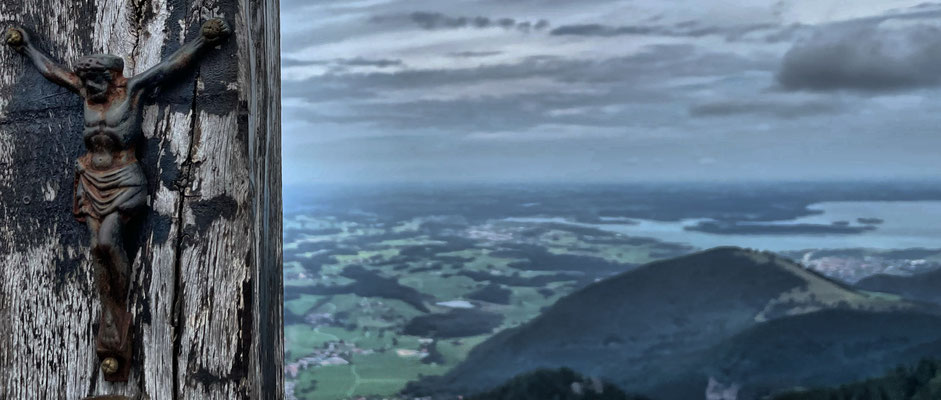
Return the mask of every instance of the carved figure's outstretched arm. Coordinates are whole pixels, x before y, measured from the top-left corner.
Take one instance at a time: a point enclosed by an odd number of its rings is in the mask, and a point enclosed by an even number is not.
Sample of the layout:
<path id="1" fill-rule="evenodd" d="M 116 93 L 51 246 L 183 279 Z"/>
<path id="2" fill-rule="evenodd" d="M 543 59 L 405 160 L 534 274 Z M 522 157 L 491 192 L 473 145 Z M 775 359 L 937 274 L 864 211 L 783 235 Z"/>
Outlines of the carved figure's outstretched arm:
<path id="1" fill-rule="evenodd" d="M 169 77 L 188 67 L 196 57 L 200 56 L 204 51 L 225 39 L 230 33 L 230 29 L 227 23 L 219 18 L 209 20 L 201 27 L 201 36 L 185 44 L 166 60 L 140 74 L 129 79 L 128 84 L 129 91 L 133 93 L 151 88 L 159 84 Z"/>
<path id="2" fill-rule="evenodd" d="M 82 84 L 80 79 L 74 72 L 55 62 L 33 44 L 27 32 L 21 28 L 8 28 L 4 36 L 4 41 L 18 52 L 28 57 L 44 77 L 51 81 L 76 93 L 82 94 Z"/>

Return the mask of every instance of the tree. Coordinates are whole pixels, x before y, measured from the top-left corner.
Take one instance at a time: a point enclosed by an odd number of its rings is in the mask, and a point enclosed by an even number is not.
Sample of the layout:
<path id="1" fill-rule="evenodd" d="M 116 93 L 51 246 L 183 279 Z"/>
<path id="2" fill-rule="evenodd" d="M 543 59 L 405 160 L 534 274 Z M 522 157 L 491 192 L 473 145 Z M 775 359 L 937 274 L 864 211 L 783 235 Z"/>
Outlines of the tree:
<path id="1" fill-rule="evenodd" d="M 899 367 L 889 372 L 886 376 L 843 385 L 836 388 L 824 389 L 817 389 L 787 393 L 775 396 L 774 400 L 848 400 L 857 399 L 890 400 L 925 400 L 941 398 L 941 361 L 926 359 L 911 368 Z"/>
<path id="2" fill-rule="evenodd" d="M 145 101 L 142 127 L 144 139 L 135 150 L 147 178 L 150 208 L 123 232 L 131 263 L 129 309 L 132 315 L 133 361 L 129 382 L 107 382 L 102 378 L 94 342 L 100 310 L 92 272 L 88 231 L 71 216 L 75 160 L 85 151 L 82 140 L 82 102 L 77 96 L 45 80 L 24 58 L 6 46 L 0 46 L 0 399 L 73 399 L 105 394 L 156 399 L 199 399 L 282 398 L 283 359 L 281 257 L 280 102 L 278 1 L 192 0 L 17 0 L 0 2 L 0 22 L 26 27 L 39 47 L 67 66 L 85 54 L 109 53 L 124 57 L 126 76 L 143 72 L 200 34 L 200 24 L 216 16 L 230 23 L 234 35 Z"/>
<path id="3" fill-rule="evenodd" d="M 589 379 L 568 368 L 562 368 L 557 370 L 542 369 L 518 375 L 496 388 L 484 393 L 469 397 L 469 400 L 646 400 L 642 397 L 625 394 L 622 390 L 611 384 L 597 379 Z"/>

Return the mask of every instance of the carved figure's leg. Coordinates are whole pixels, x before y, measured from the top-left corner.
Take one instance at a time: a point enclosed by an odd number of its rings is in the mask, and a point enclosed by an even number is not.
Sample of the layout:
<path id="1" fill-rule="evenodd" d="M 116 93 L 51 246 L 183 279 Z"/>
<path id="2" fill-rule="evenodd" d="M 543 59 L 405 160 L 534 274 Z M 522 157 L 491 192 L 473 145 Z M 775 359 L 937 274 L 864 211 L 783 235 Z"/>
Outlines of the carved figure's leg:
<path id="1" fill-rule="evenodd" d="M 127 277 L 129 269 L 129 262 L 123 245 L 122 234 L 122 228 L 123 222 L 119 213 L 112 213 L 104 218 L 101 224 L 97 240 L 99 250 L 107 261 L 109 278 L 110 278 L 110 296 L 117 304 L 122 306 L 126 305 L 127 289 Z"/>
<path id="2" fill-rule="evenodd" d="M 111 284 L 108 272 L 108 262 L 107 258 L 101 250 L 99 243 L 99 234 L 101 225 L 101 221 L 91 217 L 88 217 L 86 222 L 91 238 L 90 251 L 92 258 L 94 269 L 94 274 L 95 282 L 102 297 L 111 292 Z"/>
<path id="3" fill-rule="evenodd" d="M 96 344 L 97 354 L 102 361 L 101 368 L 106 381 L 126 381 L 129 373 L 131 353 L 130 344 L 130 329 L 131 315 L 126 310 L 128 262 L 121 238 L 122 220 L 117 212 L 108 215 L 100 222 L 89 217 L 88 224 L 92 238 L 92 253 L 94 257 L 101 304 L 101 315 Z"/>

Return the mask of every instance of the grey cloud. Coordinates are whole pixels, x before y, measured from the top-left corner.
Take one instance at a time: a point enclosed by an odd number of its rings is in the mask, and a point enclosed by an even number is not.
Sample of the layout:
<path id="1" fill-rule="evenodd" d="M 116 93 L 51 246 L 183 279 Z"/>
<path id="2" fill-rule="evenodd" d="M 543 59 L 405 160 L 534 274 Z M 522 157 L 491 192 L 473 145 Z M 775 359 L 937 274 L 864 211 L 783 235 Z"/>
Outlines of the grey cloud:
<path id="1" fill-rule="evenodd" d="M 652 34 L 658 32 L 660 28 L 645 26 L 615 27 L 597 24 L 581 24 L 579 25 L 571 25 L 561 26 L 552 30 L 550 34 L 560 36 L 568 35 L 579 36 L 600 36 L 605 37 L 632 34 Z"/>
<path id="2" fill-rule="evenodd" d="M 675 121 L 677 117 L 674 112 L 664 110 L 673 108 L 668 97 L 646 89 L 640 89 L 632 93 L 613 91 L 600 94 L 554 93 L 524 94 L 487 98 L 464 98 L 448 100 L 421 100 L 393 103 L 372 103 L 368 102 L 351 104 L 346 113 L 317 116 L 307 120 L 318 123 L 361 123 L 387 131 L 411 131 L 432 130 L 457 133 L 502 131 L 507 132 L 523 131 L 547 124 L 578 126 L 589 131 L 597 128 L 634 126 L 658 126 Z M 595 109 L 621 102 L 638 101 L 643 96 L 647 102 L 630 104 L 631 113 L 606 113 L 593 111 L 568 115 L 552 116 L 550 111 L 575 107 Z M 641 112 L 645 118 L 638 119 L 634 112 Z M 653 98 L 658 98 L 660 104 L 652 105 Z"/>
<path id="3" fill-rule="evenodd" d="M 552 57 L 531 57 L 518 63 L 459 69 L 435 69 L 346 74 L 329 74 L 284 86 L 284 96 L 303 98 L 312 103 L 343 101 L 346 110 L 329 115 L 313 114 L 301 117 L 314 122 L 350 123 L 357 122 L 391 129 L 506 130 L 526 129 L 548 123 L 587 126 L 616 127 L 639 123 L 635 113 L 642 112 L 644 124 L 654 120 L 667 125 L 686 110 L 674 105 L 685 89 L 663 87 L 663 82 L 682 77 L 738 75 L 745 71 L 772 67 L 736 55 L 721 53 L 701 53 L 693 46 L 675 45 L 671 46 L 651 46 L 646 51 L 634 55 L 602 60 L 583 60 Z M 406 97 L 396 100 L 398 90 L 408 93 L 446 87 L 460 94 L 462 86 L 500 87 L 502 82 L 538 78 L 577 89 L 570 92 L 543 91 L 482 94 L 472 97 L 456 95 L 453 99 L 417 100 Z M 630 112 L 611 111 L 611 107 L 634 110 Z"/>
<path id="4" fill-rule="evenodd" d="M 403 65 L 403 61 L 396 59 L 374 59 L 356 58 L 351 59 L 340 59 L 336 61 L 342 65 L 351 66 L 362 66 L 385 67 L 399 66 Z"/>
<path id="5" fill-rule="evenodd" d="M 793 42 L 803 35 L 807 34 L 813 29 L 812 26 L 798 23 L 794 23 L 789 25 L 788 25 L 764 35 L 763 40 L 768 43 Z"/>
<path id="6" fill-rule="evenodd" d="M 310 66 L 321 65 L 326 66 L 349 67 L 375 67 L 384 68 L 403 65 L 402 60 L 394 59 L 369 59 L 360 57 L 347 59 L 317 60 L 299 60 L 287 57 L 283 57 L 281 61 L 282 67 Z"/>
<path id="7" fill-rule="evenodd" d="M 534 22 L 519 20 L 512 18 L 491 18 L 482 16 L 470 17 L 461 16 L 456 17 L 437 12 L 414 12 L 407 15 L 383 16 L 372 17 L 372 21 L 378 23 L 406 20 L 426 30 L 473 28 L 483 29 L 488 28 L 500 28 L 508 30 L 517 30 L 527 32 L 535 30 L 539 31 L 547 29 L 550 24 L 545 20 L 539 20 Z"/>
<path id="8" fill-rule="evenodd" d="M 751 114 L 789 119 L 811 116 L 837 113 L 843 110 L 843 104 L 833 101 L 815 101 L 793 102 L 766 100 L 756 101 L 721 101 L 701 104 L 690 107 L 689 112 L 692 117 L 724 117 Z"/>
<path id="9" fill-rule="evenodd" d="M 696 47 L 689 45 L 649 45 L 645 51 L 627 56 L 598 60 L 538 56 L 526 58 L 519 62 L 458 69 L 410 69 L 386 72 L 330 74 L 286 85 L 284 91 L 287 96 L 306 96 L 312 88 L 331 87 L 367 88 L 377 92 L 400 89 L 411 90 L 441 86 L 456 86 L 496 80 L 524 79 L 541 77 L 572 84 L 615 84 L 619 83 L 650 84 L 662 80 L 686 76 L 710 76 L 734 74 L 752 70 L 774 70 L 775 64 L 752 60 L 741 56 L 725 53 L 698 53 Z"/>
<path id="10" fill-rule="evenodd" d="M 937 11 L 941 10 L 941 3 L 937 2 L 925 2 L 906 8 L 902 9 L 902 12 L 913 11 Z"/>
<path id="11" fill-rule="evenodd" d="M 567 60 L 538 57 L 531 57 L 517 63 L 482 66 L 473 68 L 451 69 L 412 69 L 390 72 L 356 73 L 338 73 L 324 75 L 288 85 L 284 88 L 285 95 L 306 97 L 317 92 L 324 87 L 347 87 L 352 89 L 363 88 L 375 93 L 380 93 L 402 89 L 413 90 L 447 85 L 456 86 L 471 84 L 491 80 L 521 79 L 532 77 L 546 77 L 576 79 L 580 76 L 576 72 L 587 67 L 590 63 L 586 61 L 576 60 Z M 620 78 L 609 77 L 616 80 Z"/>
<path id="12" fill-rule="evenodd" d="M 609 37 L 627 35 L 648 35 L 682 37 L 700 37 L 710 35 L 721 35 L 730 40 L 735 40 L 747 34 L 755 31 L 780 28 L 774 24 L 754 24 L 732 27 L 701 26 L 695 21 L 685 21 L 672 26 L 656 25 L 613 26 L 597 24 L 563 25 L 550 31 L 550 35 L 563 36 Z"/>
<path id="13" fill-rule="evenodd" d="M 913 25 L 891 28 L 880 27 L 877 23 L 866 22 L 862 23 L 846 24 L 824 27 L 809 39 L 797 43 L 785 54 L 777 74 L 777 81 L 784 89 L 821 91 L 838 90 L 888 91 L 937 86 L 941 84 L 941 29 L 927 25 Z"/>
<path id="14" fill-rule="evenodd" d="M 293 58 L 285 57 L 281 57 L 281 68 L 292 67 L 310 66 L 321 65 L 325 65 L 329 63 L 324 60 L 309 60 L 311 61 L 303 60 L 298 60 Z"/>
<path id="15" fill-rule="evenodd" d="M 464 51 L 460 52 L 455 52 L 447 54 L 452 57 L 459 58 L 477 58 L 488 57 L 503 54 L 503 52 L 499 51 Z"/>

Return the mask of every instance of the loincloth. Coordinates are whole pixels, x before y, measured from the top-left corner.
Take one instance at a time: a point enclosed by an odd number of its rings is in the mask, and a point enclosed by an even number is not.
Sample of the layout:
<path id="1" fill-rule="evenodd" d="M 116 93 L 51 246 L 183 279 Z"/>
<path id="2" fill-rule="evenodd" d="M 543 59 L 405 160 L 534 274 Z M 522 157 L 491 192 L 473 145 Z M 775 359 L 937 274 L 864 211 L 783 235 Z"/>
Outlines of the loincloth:
<path id="1" fill-rule="evenodd" d="M 98 221 L 115 212 L 127 213 L 134 211 L 145 203 L 146 197 L 146 177 L 135 158 L 123 165 L 116 166 L 109 170 L 101 171 L 87 167 L 89 155 L 79 159 L 76 165 L 75 188 L 73 206 L 73 213 L 78 221 L 84 222 L 88 216 Z"/>

